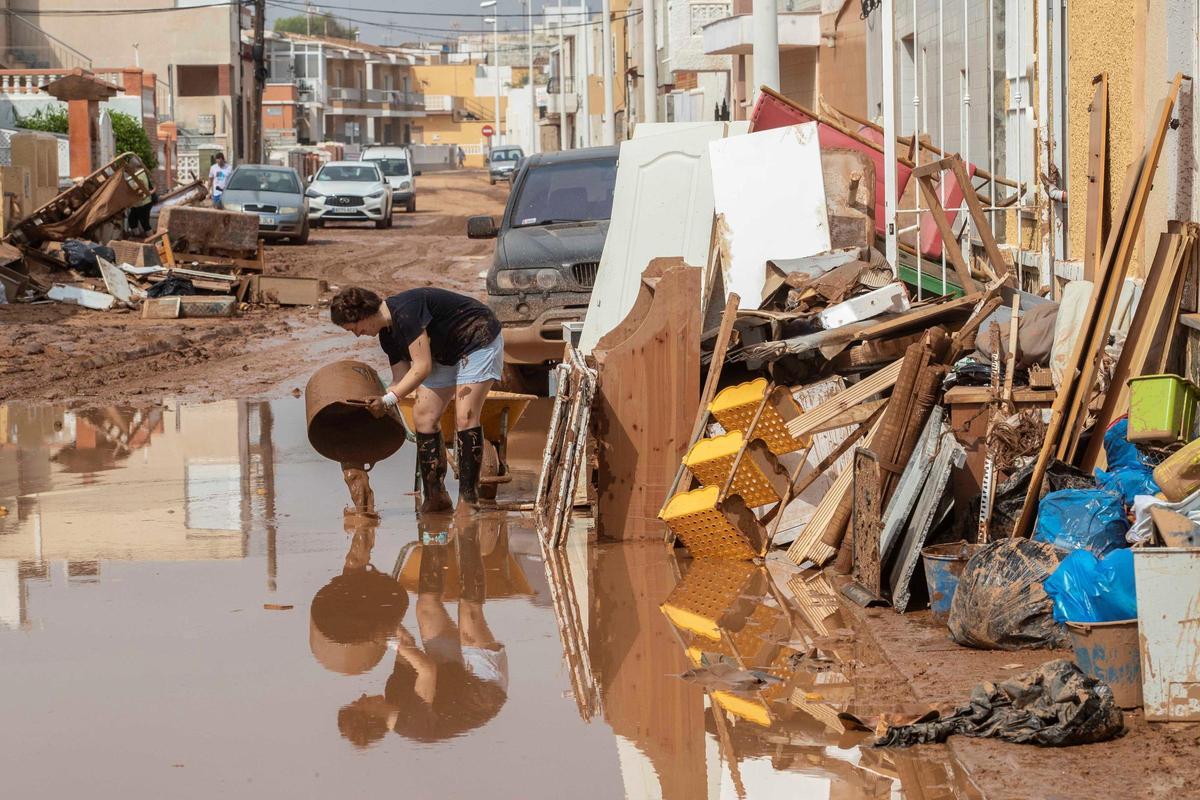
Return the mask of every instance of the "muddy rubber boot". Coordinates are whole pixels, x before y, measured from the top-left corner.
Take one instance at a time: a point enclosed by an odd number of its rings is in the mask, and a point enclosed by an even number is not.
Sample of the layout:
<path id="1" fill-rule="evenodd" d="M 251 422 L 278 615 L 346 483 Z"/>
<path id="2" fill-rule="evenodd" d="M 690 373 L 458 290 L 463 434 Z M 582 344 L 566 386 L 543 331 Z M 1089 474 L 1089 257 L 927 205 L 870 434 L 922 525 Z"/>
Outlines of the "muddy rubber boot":
<path id="1" fill-rule="evenodd" d="M 457 432 L 458 471 L 459 485 L 459 499 L 473 505 L 478 505 L 478 484 L 483 454 L 483 438 L 481 425 Z"/>
<path id="2" fill-rule="evenodd" d="M 447 468 L 446 457 L 440 433 L 425 434 L 417 432 L 417 455 L 422 487 L 423 498 L 419 511 L 423 513 L 445 512 L 452 508 L 452 501 L 443 483 Z"/>

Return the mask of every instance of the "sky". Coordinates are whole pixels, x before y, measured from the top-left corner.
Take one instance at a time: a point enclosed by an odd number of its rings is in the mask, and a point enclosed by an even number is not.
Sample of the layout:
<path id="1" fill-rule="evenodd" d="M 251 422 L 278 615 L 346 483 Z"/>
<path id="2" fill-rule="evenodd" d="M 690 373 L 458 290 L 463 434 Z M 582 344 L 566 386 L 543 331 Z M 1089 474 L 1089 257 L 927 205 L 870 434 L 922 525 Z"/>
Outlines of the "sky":
<path id="1" fill-rule="evenodd" d="M 483 17 L 498 10 L 500 29 L 525 30 L 525 5 L 519 0 L 499 0 L 496 9 L 480 9 L 478 0 L 325 0 L 321 2 L 313 1 L 314 7 L 337 17 L 360 29 L 362 41 L 374 44 L 398 44 L 405 42 L 442 40 L 463 33 L 474 33 L 491 30 L 491 25 L 482 23 Z M 268 0 L 268 26 L 278 17 L 303 13 L 304 0 Z M 541 11 L 544 5 L 557 6 L 557 2 L 546 3 L 542 0 L 532 0 L 535 14 Z M 583 0 L 562 0 L 567 7 L 581 5 Z M 590 0 L 589 7 L 599 8 L 599 0 Z M 463 16 L 437 16 L 456 13 Z M 421 12 L 436 12 L 432 16 Z M 386 25 L 396 26 L 389 30 Z"/>

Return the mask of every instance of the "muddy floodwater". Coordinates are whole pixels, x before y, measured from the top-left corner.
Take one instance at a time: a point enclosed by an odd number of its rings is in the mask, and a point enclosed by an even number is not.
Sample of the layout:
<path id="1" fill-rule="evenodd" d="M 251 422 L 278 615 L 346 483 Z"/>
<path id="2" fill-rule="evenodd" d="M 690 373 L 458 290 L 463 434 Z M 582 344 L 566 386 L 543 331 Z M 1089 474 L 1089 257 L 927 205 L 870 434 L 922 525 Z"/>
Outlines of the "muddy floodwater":
<path id="1" fill-rule="evenodd" d="M 304 402 L 291 397 L 269 403 L 240 401 L 77 412 L 54 407 L 0 406 L 0 768 L 4 798 L 301 798 L 321 796 L 423 798 L 970 798 L 980 796 L 943 748 L 883 752 L 848 727 L 874 728 L 882 714 L 916 717 L 923 710 L 878 703 L 855 674 L 865 654 L 825 579 L 782 568 L 678 559 L 662 545 L 594 545 L 581 524 L 566 549 L 544 556 L 530 520 L 516 513 L 461 511 L 419 521 L 415 512 L 412 445 L 370 472 L 379 518 L 343 513 L 350 499 L 338 465 L 319 457 L 305 440 Z"/>

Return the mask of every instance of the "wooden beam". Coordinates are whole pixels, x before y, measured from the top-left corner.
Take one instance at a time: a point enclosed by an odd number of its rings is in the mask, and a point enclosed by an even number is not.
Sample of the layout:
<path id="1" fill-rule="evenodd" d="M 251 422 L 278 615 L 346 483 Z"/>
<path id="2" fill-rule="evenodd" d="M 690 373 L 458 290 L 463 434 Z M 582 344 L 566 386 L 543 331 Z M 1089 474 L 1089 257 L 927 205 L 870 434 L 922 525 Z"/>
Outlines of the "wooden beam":
<path id="1" fill-rule="evenodd" d="M 951 168 L 963 192 L 968 211 L 996 277 L 1007 276 L 1008 268 L 996 242 L 991 228 L 970 178 L 966 173 L 962 160 L 956 156 L 952 159 Z"/>
<path id="2" fill-rule="evenodd" d="M 813 434 L 830 422 L 854 407 L 863 403 L 873 396 L 894 386 L 903 364 L 903 358 L 887 366 L 839 393 L 825 402 L 789 421 L 787 425 L 789 434 L 797 439 Z"/>
<path id="3" fill-rule="evenodd" d="M 932 176 L 926 174 L 918 175 L 914 170 L 913 177 L 917 182 L 942 239 L 942 252 L 949 257 L 959 281 L 965 292 L 972 292 L 976 287 L 976 283 L 970 273 L 969 267 L 964 259 L 960 249 L 956 247 L 957 239 L 943 207 L 936 194 Z"/>
<path id="4" fill-rule="evenodd" d="M 1096 87 L 1093 99 L 1089 108 L 1088 180 L 1086 205 L 1084 254 L 1083 267 L 1085 280 L 1094 280 L 1099 259 L 1102 254 L 1105 235 L 1104 215 L 1107 184 L 1108 90 L 1108 74 L 1103 72 L 1093 78 L 1093 83 Z"/>

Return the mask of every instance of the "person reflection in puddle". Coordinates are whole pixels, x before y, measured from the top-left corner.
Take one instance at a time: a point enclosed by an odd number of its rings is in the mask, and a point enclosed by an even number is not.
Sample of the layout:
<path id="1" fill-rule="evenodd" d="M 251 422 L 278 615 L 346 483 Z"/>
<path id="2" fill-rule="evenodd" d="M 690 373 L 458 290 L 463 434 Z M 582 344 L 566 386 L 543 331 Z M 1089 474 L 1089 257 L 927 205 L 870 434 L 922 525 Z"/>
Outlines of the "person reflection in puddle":
<path id="1" fill-rule="evenodd" d="M 503 524 L 500 520 L 482 521 L 473 515 L 462 503 L 444 531 L 425 528 L 437 524 L 431 516 L 422 524 L 419 571 L 415 617 L 420 641 L 402 625 L 397 625 L 391 646 L 397 655 L 382 696 L 363 696 L 340 710 L 337 722 L 342 735 L 358 747 L 365 747 L 384 737 L 387 728 L 407 738 L 425 742 L 443 741 L 482 726 L 496 715 L 507 699 L 508 666 L 506 649 L 492 633 L 483 612 L 486 582 L 480 538 L 482 526 Z M 456 625 L 444 603 L 456 587 L 458 596 L 458 619 Z M 446 585 L 456 571 L 458 587 Z M 439 542 L 447 532 L 445 545 Z"/>

